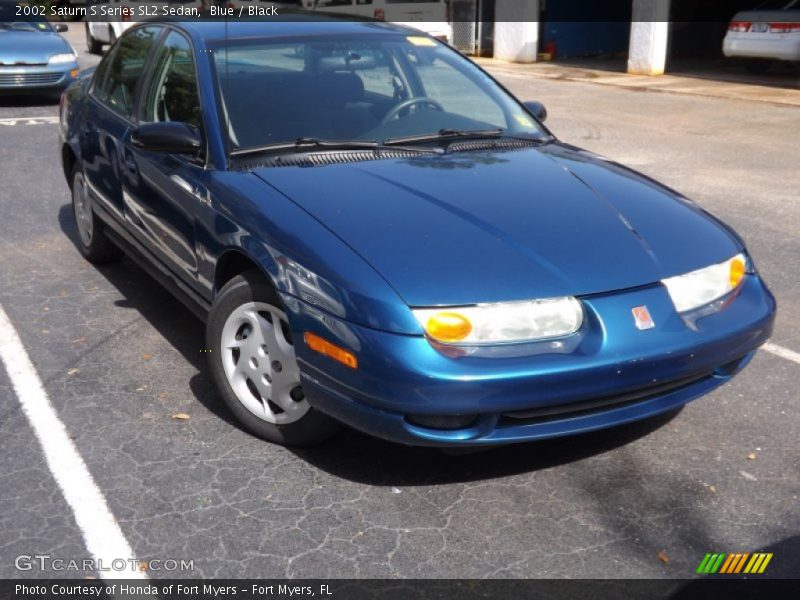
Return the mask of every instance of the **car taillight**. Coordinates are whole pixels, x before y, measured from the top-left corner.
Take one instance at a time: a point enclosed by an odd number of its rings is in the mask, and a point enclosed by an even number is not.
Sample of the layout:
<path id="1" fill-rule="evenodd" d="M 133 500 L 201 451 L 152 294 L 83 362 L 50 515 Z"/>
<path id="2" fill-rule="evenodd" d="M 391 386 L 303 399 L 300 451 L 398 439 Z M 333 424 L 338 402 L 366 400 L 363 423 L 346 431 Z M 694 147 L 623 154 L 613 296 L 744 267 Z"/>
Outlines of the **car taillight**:
<path id="1" fill-rule="evenodd" d="M 750 22 L 738 21 L 732 21 L 729 25 L 729 31 L 736 32 L 745 32 L 749 31 L 751 24 Z"/>
<path id="2" fill-rule="evenodd" d="M 385 21 L 386 16 L 385 14 L 385 10 L 380 8 L 376 8 L 373 15 L 375 19 L 381 21 Z"/>
<path id="3" fill-rule="evenodd" d="M 800 32 L 800 23 L 771 23 L 769 31 L 772 33 L 795 33 Z"/>

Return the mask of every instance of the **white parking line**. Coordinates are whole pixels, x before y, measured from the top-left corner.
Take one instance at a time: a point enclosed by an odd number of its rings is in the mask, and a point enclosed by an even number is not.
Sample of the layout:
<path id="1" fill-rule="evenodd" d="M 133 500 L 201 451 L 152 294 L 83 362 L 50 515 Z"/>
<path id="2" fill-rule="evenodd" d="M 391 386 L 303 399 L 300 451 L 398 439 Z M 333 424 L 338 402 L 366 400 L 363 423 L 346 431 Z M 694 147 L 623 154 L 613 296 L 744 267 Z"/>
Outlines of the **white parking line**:
<path id="1" fill-rule="evenodd" d="M 763 347 L 764 350 L 774 355 L 796 363 L 800 365 L 800 353 L 796 352 L 775 344 L 770 343 L 766 343 Z"/>
<path id="2" fill-rule="evenodd" d="M 115 518 L 109 509 L 103 494 L 97 486 L 52 405 L 29 357 L 18 335 L 3 308 L 0 305 L 0 360 L 4 365 L 23 410 L 42 448 L 47 465 L 72 510 L 87 547 L 97 564 L 108 570 L 97 570 L 98 574 L 104 578 L 148 579 L 146 575 L 130 563 L 134 555 Z M 120 560 L 125 561 L 126 570 L 116 570 L 115 564 L 121 566 Z"/>
<path id="3" fill-rule="evenodd" d="M 56 124 L 60 121 L 58 116 L 43 116 L 41 117 L 30 117 L 8 118 L 4 118 L 0 119 L 0 126 L 32 125 L 47 124 Z"/>

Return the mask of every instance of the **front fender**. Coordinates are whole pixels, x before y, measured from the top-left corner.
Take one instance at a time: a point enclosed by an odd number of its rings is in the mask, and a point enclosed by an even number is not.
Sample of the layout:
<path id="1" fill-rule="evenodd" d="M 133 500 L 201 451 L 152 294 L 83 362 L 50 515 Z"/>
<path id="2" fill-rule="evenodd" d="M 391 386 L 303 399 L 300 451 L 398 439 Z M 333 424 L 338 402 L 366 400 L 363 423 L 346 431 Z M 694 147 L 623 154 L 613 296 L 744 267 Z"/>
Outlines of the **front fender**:
<path id="1" fill-rule="evenodd" d="M 262 269 L 281 294 L 288 295 L 344 321 L 379 330 L 410 335 L 422 335 L 422 330 L 408 307 L 386 281 L 356 253 L 303 209 L 253 175 L 231 171 L 211 173 L 209 180 L 209 201 L 212 208 L 198 224 L 198 243 L 207 257 L 199 263 L 201 280 L 210 282 L 209 291 L 213 300 L 216 270 L 223 256 L 230 252 L 238 252 L 245 255 Z"/>

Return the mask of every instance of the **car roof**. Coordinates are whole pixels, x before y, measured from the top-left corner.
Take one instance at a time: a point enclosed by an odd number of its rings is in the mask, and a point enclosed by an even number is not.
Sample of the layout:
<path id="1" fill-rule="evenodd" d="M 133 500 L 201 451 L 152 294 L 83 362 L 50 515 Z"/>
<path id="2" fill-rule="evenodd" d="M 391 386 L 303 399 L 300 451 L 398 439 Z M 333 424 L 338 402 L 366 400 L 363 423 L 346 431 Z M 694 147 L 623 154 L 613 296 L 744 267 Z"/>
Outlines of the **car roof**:
<path id="1" fill-rule="evenodd" d="M 326 15 L 314 15 L 298 12 L 267 20 L 237 20 L 233 22 L 210 20 L 178 21 L 171 22 L 172 26 L 182 29 L 196 41 L 213 44 L 218 42 L 251 38 L 277 38 L 312 35 L 351 34 L 389 34 L 393 33 L 408 34 L 416 31 L 408 27 L 369 19 L 360 20 L 356 17 L 349 16 L 344 18 Z"/>

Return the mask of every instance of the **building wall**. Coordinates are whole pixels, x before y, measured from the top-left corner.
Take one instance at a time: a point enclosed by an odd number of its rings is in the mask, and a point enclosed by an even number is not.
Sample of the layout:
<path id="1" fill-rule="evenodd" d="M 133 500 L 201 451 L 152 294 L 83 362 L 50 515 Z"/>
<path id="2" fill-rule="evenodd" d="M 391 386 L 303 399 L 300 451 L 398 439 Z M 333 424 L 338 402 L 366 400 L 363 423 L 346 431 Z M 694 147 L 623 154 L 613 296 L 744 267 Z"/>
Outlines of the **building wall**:
<path id="1" fill-rule="evenodd" d="M 542 23 L 541 33 L 542 47 L 554 43 L 557 56 L 561 58 L 594 56 L 627 52 L 628 47 L 632 7 L 631 0 L 545 0 L 542 5 L 541 19 Z"/>

